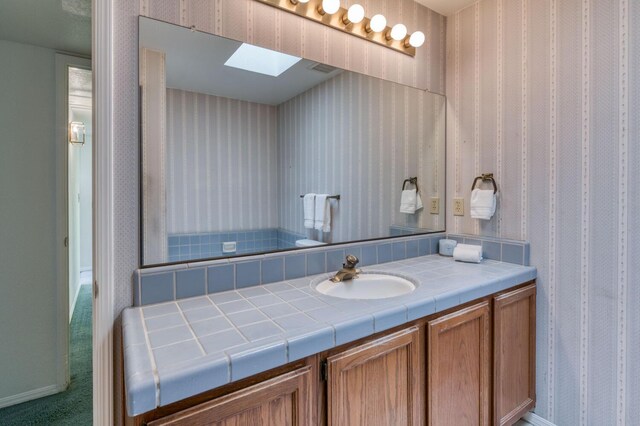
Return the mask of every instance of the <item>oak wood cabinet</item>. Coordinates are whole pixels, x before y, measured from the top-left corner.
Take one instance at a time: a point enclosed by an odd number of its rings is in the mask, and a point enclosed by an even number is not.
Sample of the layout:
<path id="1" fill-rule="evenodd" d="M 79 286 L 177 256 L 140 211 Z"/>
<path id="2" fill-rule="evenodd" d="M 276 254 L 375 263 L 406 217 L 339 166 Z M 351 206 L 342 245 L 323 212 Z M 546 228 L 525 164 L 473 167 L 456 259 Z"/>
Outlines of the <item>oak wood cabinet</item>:
<path id="1" fill-rule="evenodd" d="M 422 420 L 421 380 L 424 362 L 421 358 L 419 328 L 414 326 L 351 349 L 327 359 L 328 376 L 327 385 L 328 402 L 327 407 L 327 422 L 329 426 L 351 425 L 355 426 L 420 425 Z"/>
<path id="2" fill-rule="evenodd" d="M 490 421 L 491 317 L 489 301 L 481 303 L 428 322 L 428 354 L 427 359 L 428 371 L 427 406 L 428 420 L 427 424 L 433 426 L 458 425 L 489 425 Z"/>
<path id="3" fill-rule="evenodd" d="M 494 347 L 493 351 L 494 385 L 493 397 L 495 425 L 512 425 L 525 413 L 533 408 L 535 404 L 535 355 L 536 291 L 535 285 L 533 284 L 508 293 L 497 296 L 494 300 Z"/>
<path id="4" fill-rule="evenodd" d="M 403 325 L 212 390 L 132 418 L 124 418 L 127 425 L 195 425 L 246 426 L 317 425 L 339 426 L 402 425 L 456 426 L 463 425 L 511 425 L 535 405 L 535 282 L 531 283 L 440 313 L 413 321 Z"/>
<path id="5" fill-rule="evenodd" d="M 311 368 L 307 366 L 235 392 L 230 394 L 149 423 L 150 426 L 187 425 L 196 426 L 205 425 L 228 426 L 252 426 L 256 425 L 271 426 L 294 425 L 304 426 L 313 424 L 313 400 Z"/>

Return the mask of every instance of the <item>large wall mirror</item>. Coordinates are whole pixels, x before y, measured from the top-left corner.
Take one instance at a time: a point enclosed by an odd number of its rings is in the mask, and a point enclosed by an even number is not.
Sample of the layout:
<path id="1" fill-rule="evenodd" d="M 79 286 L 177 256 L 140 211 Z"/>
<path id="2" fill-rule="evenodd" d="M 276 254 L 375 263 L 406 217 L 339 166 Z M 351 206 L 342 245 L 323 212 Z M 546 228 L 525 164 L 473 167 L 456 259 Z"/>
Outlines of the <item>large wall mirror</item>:
<path id="1" fill-rule="evenodd" d="M 428 92 L 243 43 L 142 17 L 139 26 L 141 108 L 142 178 L 142 256 L 144 266 L 286 250 L 318 244 L 333 244 L 445 230 L 445 97 Z M 419 208 L 411 191 L 417 187 L 423 207 Z M 320 194 L 314 198 L 304 194 Z"/>

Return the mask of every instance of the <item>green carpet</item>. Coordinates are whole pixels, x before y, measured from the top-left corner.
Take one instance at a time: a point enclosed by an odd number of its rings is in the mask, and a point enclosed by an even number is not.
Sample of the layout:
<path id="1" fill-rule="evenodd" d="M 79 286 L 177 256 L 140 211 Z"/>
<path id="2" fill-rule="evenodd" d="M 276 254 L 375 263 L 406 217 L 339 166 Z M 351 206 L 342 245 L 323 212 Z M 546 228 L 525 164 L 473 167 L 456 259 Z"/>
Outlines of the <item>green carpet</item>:
<path id="1" fill-rule="evenodd" d="M 70 358 L 71 380 L 69 388 L 64 392 L 2 409 L 0 409 L 0 425 L 4 426 L 15 425 L 76 425 L 83 426 L 92 424 L 92 314 L 91 285 L 82 285 L 80 291 L 70 327 Z"/>

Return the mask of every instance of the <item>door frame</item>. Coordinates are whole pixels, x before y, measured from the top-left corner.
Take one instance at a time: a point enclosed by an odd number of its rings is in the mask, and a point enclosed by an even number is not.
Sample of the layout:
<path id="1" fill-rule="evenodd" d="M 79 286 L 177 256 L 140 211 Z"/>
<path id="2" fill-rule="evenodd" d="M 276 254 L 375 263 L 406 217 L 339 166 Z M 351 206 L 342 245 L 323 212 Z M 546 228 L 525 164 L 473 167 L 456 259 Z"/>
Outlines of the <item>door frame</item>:
<path id="1" fill-rule="evenodd" d="M 114 0 L 92 0 L 92 35 L 93 121 L 92 125 L 93 135 L 93 198 L 92 202 L 93 212 L 93 384 L 93 425 L 98 426 L 108 426 L 116 424 L 114 417 L 114 391 L 113 338 L 114 312 L 114 226 L 113 143 L 113 56 L 113 37 L 112 33 Z"/>
<path id="2" fill-rule="evenodd" d="M 68 164 L 69 144 L 67 135 L 68 129 L 68 112 L 69 108 L 68 97 L 69 93 L 68 80 L 68 67 L 91 69 L 91 61 L 85 58 L 59 53 L 55 53 L 56 104 L 56 124 L 55 128 L 56 154 L 56 214 L 57 218 L 56 239 L 59 248 L 56 252 L 57 274 L 57 304 L 58 310 L 56 362 L 57 366 L 56 379 L 57 386 L 60 391 L 65 390 L 70 382 L 69 355 L 70 351 L 69 330 L 70 323 L 69 298 L 69 281 L 70 277 L 68 237 L 69 232 L 68 187 Z"/>

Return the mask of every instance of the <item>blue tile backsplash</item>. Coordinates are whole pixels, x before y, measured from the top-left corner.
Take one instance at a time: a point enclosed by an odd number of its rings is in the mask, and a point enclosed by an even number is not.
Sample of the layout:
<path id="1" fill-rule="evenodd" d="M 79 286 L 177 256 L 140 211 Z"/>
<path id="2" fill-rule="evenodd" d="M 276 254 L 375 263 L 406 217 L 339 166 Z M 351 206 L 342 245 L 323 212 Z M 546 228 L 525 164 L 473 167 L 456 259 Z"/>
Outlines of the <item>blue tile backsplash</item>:
<path id="1" fill-rule="evenodd" d="M 232 255 L 251 254 L 293 248 L 296 240 L 306 238 L 306 236 L 277 228 L 268 228 L 250 230 L 189 234 L 170 234 L 168 238 L 168 246 L 169 262 L 190 261 Z M 231 253 L 223 253 L 222 248 L 223 242 L 236 242 L 236 251 Z"/>
<path id="2" fill-rule="evenodd" d="M 182 270 L 176 272 L 176 299 L 186 298 L 204 295 L 206 291 L 205 268 L 197 268 Z"/>
<path id="3" fill-rule="evenodd" d="M 529 242 L 508 240 L 471 235 L 436 233 L 438 234 L 416 235 L 398 238 L 391 241 L 385 240 L 354 243 L 347 246 L 336 246 L 318 247 L 282 253 L 205 261 L 139 269 L 135 274 L 135 285 L 134 304 L 137 306 L 157 303 L 200 295 L 250 287 L 313 275 L 339 269 L 342 265 L 345 255 L 353 254 L 360 258 L 361 262 L 359 266 L 367 266 L 415 257 L 438 253 L 438 241 L 442 238 L 451 238 L 463 243 L 482 245 L 484 258 L 528 266 L 530 254 Z M 192 236 L 172 236 L 170 241 L 189 246 Z M 198 236 L 192 240 L 195 245 L 198 240 L 200 245 L 212 244 L 209 239 Z M 263 235 L 271 237 L 276 230 L 269 230 L 265 235 L 259 230 L 256 236 L 247 234 L 243 239 Z M 293 243 L 301 237 L 292 234 L 285 237 Z M 235 238 L 239 239 L 239 233 L 235 233 Z"/>

